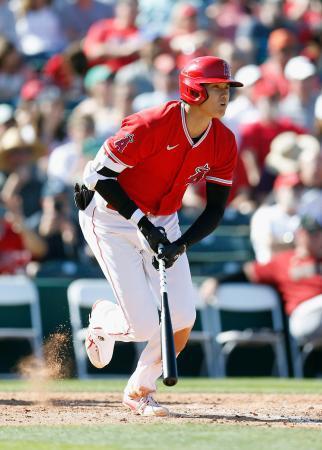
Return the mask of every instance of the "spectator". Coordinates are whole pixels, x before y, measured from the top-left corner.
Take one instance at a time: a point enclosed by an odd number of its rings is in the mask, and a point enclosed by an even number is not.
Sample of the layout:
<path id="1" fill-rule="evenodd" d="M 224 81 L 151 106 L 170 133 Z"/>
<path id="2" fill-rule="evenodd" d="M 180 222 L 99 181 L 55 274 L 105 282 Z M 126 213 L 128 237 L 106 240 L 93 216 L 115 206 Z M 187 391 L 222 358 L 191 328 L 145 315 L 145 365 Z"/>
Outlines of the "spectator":
<path id="1" fill-rule="evenodd" d="M 82 172 L 87 161 L 83 153 L 84 146 L 87 140 L 95 136 L 94 122 L 91 115 L 79 115 L 76 111 L 69 117 L 68 124 L 68 133 L 69 141 L 61 145 L 56 147 L 49 156 L 47 174 L 50 179 L 52 178 L 57 179 L 57 186 L 59 180 L 61 184 L 69 186 L 74 184 L 79 178 L 79 176 Z"/>
<path id="2" fill-rule="evenodd" d="M 309 59 L 303 56 L 297 56 L 289 60 L 285 67 L 285 76 L 288 81 L 289 79 L 290 86 L 288 95 L 282 100 L 279 106 L 279 112 L 282 117 L 287 117 L 294 123 L 313 133 L 315 124 L 314 109 L 319 86 L 318 80 L 316 76 L 316 67 L 311 63 Z"/>
<path id="3" fill-rule="evenodd" d="M 53 149 L 58 145 L 62 144 L 66 139 L 66 114 L 65 103 L 60 89 L 54 86 L 48 86 L 40 92 L 35 101 L 35 115 L 34 126 L 36 135 L 47 148 L 47 153 L 50 154 Z M 25 108 L 29 109 L 28 103 Z"/>
<path id="4" fill-rule="evenodd" d="M 285 97 L 289 91 L 289 82 L 286 78 L 284 73 L 285 67 L 290 58 L 296 55 L 298 43 L 296 36 L 294 33 L 284 28 L 280 28 L 271 32 L 268 39 L 268 57 L 261 66 L 262 78 L 269 83 L 274 83 L 277 87 L 281 97 Z"/>
<path id="5" fill-rule="evenodd" d="M 142 41 L 139 34 L 139 30 L 136 24 L 136 20 L 138 12 L 138 0 L 117 0 L 115 11 L 115 17 L 111 19 L 103 19 L 93 24 L 86 35 L 84 41 L 83 49 L 91 65 L 106 64 L 114 73 L 125 65 L 130 63 L 138 58 L 138 52 L 142 45 Z"/>
<path id="6" fill-rule="evenodd" d="M 48 83 L 57 86 L 61 91 L 65 101 L 68 107 L 72 106 L 73 107 L 82 100 L 84 96 L 83 85 L 83 80 L 88 68 L 88 64 L 87 59 L 79 43 L 72 43 L 64 51 L 64 52 L 53 55 L 44 65 L 42 69 L 43 78 Z"/>
<path id="7" fill-rule="evenodd" d="M 285 0 L 283 10 L 284 16 L 290 20 L 297 25 L 297 31 L 301 40 L 301 42 L 306 40 L 311 36 L 313 32 L 321 27 L 321 22 L 322 6 L 320 0 Z"/>
<path id="8" fill-rule="evenodd" d="M 170 21 L 172 9 L 175 4 L 178 0 L 159 0 L 156 2 L 149 0 L 140 0 L 139 3 L 140 8 L 139 9 L 138 22 L 141 27 L 145 28 L 149 28 L 160 34 L 164 34 L 164 30 L 168 27 Z"/>
<path id="9" fill-rule="evenodd" d="M 23 136 L 23 133 L 15 127 L 11 127 L 2 136 L 0 142 L 0 170 L 4 176 L 5 180 L 2 189 L 2 198 L 5 204 L 15 198 L 22 204 L 23 214 L 25 217 L 29 217 L 40 209 L 40 197 L 42 186 L 44 182 L 44 176 L 37 166 L 36 161 L 45 154 L 45 149 L 39 142 L 32 140 L 28 140 L 29 136 Z"/>
<path id="10" fill-rule="evenodd" d="M 153 65 L 155 58 L 166 49 L 167 44 L 160 34 L 153 31 L 152 32 L 148 31 L 142 33 L 143 44 L 139 52 L 139 58 L 135 61 L 119 69 L 115 77 L 115 83 L 120 86 L 132 85 L 131 86 L 133 90 L 133 95 L 138 95 L 147 92 L 153 92 L 153 84 L 152 79 L 154 66 Z"/>
<path id="11" fill-rule="evenodd" d="M 269 34 L 272 30 L 276 19 L 275 18 L 274 6 L 273 8 L 269 8 L 270 14 L 269 18 L 264 12 L 268 5 L 268 2 L 262 2 L 259 8 L 257 2 L 248 2 L 245 6 L 245 13 L 242 18 L 237 24 L 235 36 L 235 43 L 241 48 L 251 55 L 251 61 L 256 64 L 260 64 L 267 58 L 267 41 Z M 279 3 L 275 1 L 274 5 L 278 5 L 278 9 L 280 8 Z"/>
<path id="12" fill-rule="evenodd" d="M 223 122 L 234 132 L 238 147 L 240 143 L 240 133 L 243 126 L 250 123 L 255 122 L 259 120 L 259 112 L 253 97 L 253 90 L 255 85 L 261 76 L 259 67 L 253 64 L 243 66 L 237 71 L 235 75 L 236 80 L 240 81 L 245 87 L 241 90 L 237 90 L 232 101 L 229 102 Z"/>
<path id="13" fill-rule="evenodd" d="M 27 66 L 23 64 L 23 61 L 15 46 L 4 37 L 0 35 L 0 102 L 7 102 L 14 104 L 17 102 L 20 90 L 24 82 L 32 76 L 32 72 Z"/>
<path id="14" fill-rule="evenodd" d="M 135 113 L 145 108 L 157 106 L 174 99 L 179 98 L 178 73 L 174 57 L 169 54 L 161 54 L 154 60 L 154 69 L 153 78 L 154 90 L 153 92 L 143 93 L 134 98 L 132 108 Z"/>
<path id="15" fill-rule="evenodd" d="M 58 13 L 62 28 L 66 36 L 70 42 L 78 41 L 84 38 L 91 25 L 104 18 L 111 18 L 114 14 L 114 9 L 111 5 L 94 0 L 76 0 L 72 2 L 66 2 L 58 9 Z"/>
<path id="16" fill-rule="evenodd" d="M 70 189 L 61 181 L 50 177 L 47 181 L 42 190 L 42 208 L 41 212 L 28 221 L 29 226 L 45 241 L 47 250 L 40 262 L 51 261 L 78 260 L 79 235 L 78 228 L 75 223 L 73 212 L 71 208 L 70 193 Z M 40 267 L 35 267 L 33 269 L 35 273 Z"/>
<path id="17" fill-rule="evenodd" d="M 171 18 L 169 24 L 168 37 L 171 39 L 177 36 L 191 36 L 198 31 L 199 27 L 198 20 L 198 9 L 190 3 L 183 2 L 173 6 L 171 10 Z"/>
<path id="18" fill-rule="evenodd" d="M 15 125 L 14 114 L 14 108 L 10 105 L 3 103 L 4 104 L 0 104 L 0 136 L 9 128 Z"/>
<path id="19" fill-rule="evenodd" d="M 169 25 L 169 29 L 165 36 L 169 44 L 170 49 L 176 55 L 178 68 L 180 69 L 186 65 L 191 60 L 199 56 L 203 56 L 209 54 L 209 48 L 213 37 L 210 32 L 199 24 L 198 15 L 198 9 L 192 5 L 184 2 L 185 3 L 179 3 L 174 6 L 171 13 L 171 19 Z"/>
<path id="20" fill-rule="evenodd" d="M 245 167 L 248 182 L 258 199 L 266 195 L 271 190 L 273 180 L 270 174 L 268 174 L 265 165 L 265 159 L 270 149 L 270 142 L 279 134 L 286 131 L 294 131 L 297 133 L 304 133 L 304 129 L 285 119 L 278 118 L 278 107 L 280 99 L 279 95 L 274 86 L 261 86 L 264 90 L 263 95 L 256 102 L 259 111 L 260 117 L 258 121 L 248 124 L 242 129 L 240 150 L 241 160 Z"/>
<path id="21" fill-rule="evenodd" d="M 322 143 L 322 93 L 320 93 L 316 100 L 314 112 L 315 116 L 315 129 L 314 133 L 321 143 Z"/>
<path id="22" fill-rule="evenodd" d="M 113 105 L 113 100 L 114 86 L 113 84 L 114 76 L 110 68 L 104 65 L 98 65 L 89 69 L 84 79 L 84 84 L 88 97 L 81 101 L 74 110 L 75 113 L 82 115 L 90 115 L 94 121 L 95 125 L 95 132 L 96 136 L 108 136 L 113 134 L 118 129 L 120 118 L 115 115 L 115 111 Z"/>
<path id="23" fill-rule="evenodd" d="M 257 10 L 258 17 L 261 24 L 267 29 L 269 33 L 277 29 L 285 29 L 295 31 L 298 25 L 285 16 L 283 9 L 284 5 L 284 0 L 263 0 L 260 4 L 260 6 Z"/>
<path id="24" fill-rule="evenodd" d="M 302 343 L 315 338 L 322 338 L 322 222 L 311 216 L 302 216 L 300 227 L 295 234 L 295 248 L 278 253 L 273 256 L 270 262 L 263 264 L 254 261 L 244 264 L 242 272 L 221 277 L 221 282 L 228 281 L 249 281 L 255 283 L 263 283 L 271 285 L 277 289 L 281 296 L 286 314 L 289 318 L 290 326 L 290 331 L 293 337 Z M 215 293 L 219 280 L 210 277 L 201 285 L 200 292 L 205 301 L 210 301 Z"/>
<path id="25" fill-rule="evenodd" d="M 244 20 L 247 13 L 244 1 L 229 0 L 225 1 L 224 0 L 220 1 L 214 1 L 212 5 L 207 8 L 207 15 L 213 22 L 213 26 L 216 30 L 216 34 L 221 38 L 227 39 L 233 42 L 235 39 L 235 34 L 238 26 Z"/>
<path id="26" fill-rule="evenodd" d="M 26 269 L 28 263 L 32 260 L 37 260 L 43 257 L 47 250 L 46 244 L 40 236 L 28 227 L 22 213 L 21 202 L 13 197 L 7 204 L 8 208 L 3 206 L 0 202 L 0 273 L 14 273 Z"/>
<path id="27" fill-rule="evenodd" d="M 271 204 L 264 204 L 259 207 L 252 216 L 250 226 L 250 238 L 255 254 L 256 260 L 261 263 L 265 263 L 269 262 L 275 253 L 287 248 L 291 248 L 294 243 L 294 235 L 299 225 L 299 217 L 297 213 L 297 209 L 302 189 L 302 184 L 297 174 L 289 174 L 285 175 L 280 175 L 275 179 L 273 192 L 275 201 Z"/>
<path id="28" fill-rule="evenodd" d="M 22 0 L 16 23 L 16 30 L 19 42 L 20 49 L 24 55 L 29 56 L 43 55 L 46 58 L 53 54 L 62 50 L 66 45 L 66 40 L 62 31 L 59 19 L 52 6 L 52 0 Z"/>
<path id="29" fill-rule="evenodd" d="M 130 84 L 128 83 L 124 85 L 115 85 L 114 96 L 113 106 L 114 108 L 115 120 L 118 120 L 120 125 L 124 118 L 133 113 L 132 105 L 135 97 L 135 88 Z"/>
<path id="30" fill-rule="evenodd" d="M 10 7 L 8 0 L 0 0 L 0 35 L 6 38 L 10 42 L 15 45 L 17 44 L 17 37 L 15 29 L 15 17 L 13 12 Z"/>
<path id="31" fill-rule="evenodd" d="M 317 188 L 322 190 L 322 152 L 321 147 L 318 141 L 314 138 L 313 142 L 311 146 L 306 148 L 299 156 L 299 176 L 304 186 L 308 189 Z"/>
<path id="32" fill-rule="evenodd" d="M 309 155 L 319 153 L 320 144 L 315 137 L 307 134 L 298 135 L 296 132 L 288 131 L 278 134 L 272 141 L 270 145 L 270 150 L 265 160 L 265 165 L 269 171 L 275 175 L 282 174 L 299 173 L 300 169 L 300 156 L 303 152 L 307 154 L 306 159 Z M 301 182 L 305 182 L 304 178 Z"/>
<path id="33" fill-rule="evenodd" d="M 248 64 L 252 63 L 252 56 L 250 52 L 245 49 L 240 48 L 239 45 L 227 40 L 223 40 L 218 42 L 215 39 L 211 48 L 211 54 L 215 54 L 224 59 L 230 64 L 232 73 L 235 75 L 239 69 Z"/>

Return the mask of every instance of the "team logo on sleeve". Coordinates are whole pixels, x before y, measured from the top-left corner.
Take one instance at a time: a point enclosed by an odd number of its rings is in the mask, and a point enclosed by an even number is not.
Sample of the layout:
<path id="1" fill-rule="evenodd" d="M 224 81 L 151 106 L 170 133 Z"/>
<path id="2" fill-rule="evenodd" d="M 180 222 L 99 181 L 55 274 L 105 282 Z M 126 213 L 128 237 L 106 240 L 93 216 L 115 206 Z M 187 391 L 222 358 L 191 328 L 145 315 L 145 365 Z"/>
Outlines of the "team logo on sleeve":
<path id="1" fill-rule="evenodd" d="M 189 177 L 187 181 L 187 185 L 190 184 L 195 184 L 202 180 L 206 175 L 209 172 L 210 168 L 208 163 L 207 163 L 203 166 L 199 166 L 195 168 L 195 173 L 190 176 Z"/>
<path id="2" fill-rule="evenodd" d="M 127 134 L 126 136 L 114 142 L 114 145 L 116 149 L 119 153 L 123 153 L 124 150 L 129 143 L 133 143 L 134 141 L 134 134 Z"/>

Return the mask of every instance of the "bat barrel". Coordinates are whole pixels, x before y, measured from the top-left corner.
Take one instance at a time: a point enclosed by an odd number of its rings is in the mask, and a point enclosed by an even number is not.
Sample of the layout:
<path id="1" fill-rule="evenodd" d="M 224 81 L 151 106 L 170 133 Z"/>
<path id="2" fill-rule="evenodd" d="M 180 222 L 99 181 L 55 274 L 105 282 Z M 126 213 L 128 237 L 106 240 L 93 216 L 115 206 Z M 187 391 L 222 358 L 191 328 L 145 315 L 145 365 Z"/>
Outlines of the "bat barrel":
<path id="1" fill-rule="evenodd" d="M 170 312 L 168 302 L 167 292 L 162 295 L 161 306 L 161 348 L 163 371 L 163 383 L 168 386 L 172 386 L 176 384 L 178 380 L 176 357 L 173 334 Z"/>
<path id="2" fill-rule="evenodd" d="M 176 356 L 171 318 L 168 300 L 167 286 L 165 264 L 164 260 L 159 260 L 160 283 L 161 297 L 161 319 L 160 323 L 161 333 L 161 349 L 163 373 L 163 383 L 168 386 L 172 386 L 176 384 L 178 380 Z"/>

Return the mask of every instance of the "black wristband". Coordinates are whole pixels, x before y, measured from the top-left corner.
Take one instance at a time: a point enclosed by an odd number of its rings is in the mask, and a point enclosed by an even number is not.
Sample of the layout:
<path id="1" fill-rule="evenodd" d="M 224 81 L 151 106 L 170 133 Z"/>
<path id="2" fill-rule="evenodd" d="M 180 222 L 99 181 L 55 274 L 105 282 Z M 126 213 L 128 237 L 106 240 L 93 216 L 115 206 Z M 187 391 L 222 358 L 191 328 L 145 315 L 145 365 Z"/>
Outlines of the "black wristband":
<path id="1" fill-rule="evenodd" d="M 144 216 L 138 221 L 137 225 L 141 232 L 142 231 L 147 231 L 147 232 L 151 230 L 154 226 L 149 220 L 146 216 Z"/>
<path id="2" fill-rule="evenodd" d="M 176 240 L 175 243 L 179 246 L 183 246 L 185 247 L 185 251 L 188 247 L 188 244 L 184 238 L 183 237 L 182 235 L 181 237 Z"/>

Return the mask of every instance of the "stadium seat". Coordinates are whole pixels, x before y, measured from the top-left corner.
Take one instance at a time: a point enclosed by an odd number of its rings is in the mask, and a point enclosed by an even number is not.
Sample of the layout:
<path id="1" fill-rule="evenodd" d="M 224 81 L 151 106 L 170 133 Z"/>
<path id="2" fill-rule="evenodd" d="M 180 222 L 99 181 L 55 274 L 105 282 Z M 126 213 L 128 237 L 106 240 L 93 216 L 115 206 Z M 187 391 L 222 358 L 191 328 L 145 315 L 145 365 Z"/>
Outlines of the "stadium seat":
<path id="1" fill-rule="evenodd" d="M 72 281 L 67 290 L 67 297 L 68 301 L 71 327 L 72 328 L 73 344 L 75 356 L 76 368 L 78 377 L 83 379 L 95 376 L 89 373 L 88 368 L 88 360 L 84 346 L 85 336 L 86 336 L 87 322 L 84 324 L 83 316 L 84 311 L 89 311 L 96 300 L 100 299 L 104 299 L 116 302 L 113 291 L 106 279 L 86 279 L 84 278 Z M 136 353 L 139 354 L 142 350 L 142 343 L 135 343 Z M 106 376 L 107 374 L 101 371 L 101 376 Z"/>
<path id="2" fill-rule="evenodd" d="M 220 376 L 226 376 L 226 367 L 228 359 L 232 352 L 239 346 L 248 347 L 260 347 L 269 346 L 273 349 L 274 359 L 273 373 L 284 378 L 288 376 L 288 371 L 287 358 L 283 328 L 283 322 L 279 298 L 277 293 L 272 287 L 265 285 L 256 285 L 248 283 L 227 283 L 219 286 L 213 304 L 208 306 L 208 326 L 212 329 L 215 336 L 215 352 L 217 360 L 217 374 Z M 222 315 L 225 312 L 240 314 L 247 313 L 269 312 L 271 316 L 271 328 L 259 328 L 257 323 L 255 328 L 249 328 L 242 330 L 233 330 L 235 329 L 224 330 Z"/>
<path id="3" fill-rule="evenodd" d="M 205 304 L 201 300 L 198 292 L 198 288 L 197 283 L 194 283 L 195 297 L 195 302 L 197 315 L 195 323 L 190 335 L 188 343 L 199 343 L 203 351 L 203 364 L 201 368 L 201 375 L 206 376 L 212 377 L 216 375 L 215 368 L 214 349 L 213 332 L 207 324 L 207 309 Z"/>
<path id="4" fill-rule="evenodd" d="M 302 344 L 298 342 L 289 334 L 290 347 L 292 362 L 293 370 L 293 374 L 295 378 L 304 378 L 304 371 L 306 362 L 311 354 L 315 351 L 320 351 L 322 348 L 322 338 L 316 338 Z"/>
<path id="5" fill-rule="evenodd" d="M 249 224 L 244 222 L 239 221 L 234 218 L 230 220 L 223 220 L 215 231 L 197 243 L 189 247 L 187 254 L 190 263 L 191 271 L 193 276 L 204 276 L 230 272 L 236 270 L 236 266 L 240 266 L 245 262 L 253 259 L 254 255 L 249 235 Z M 230 266 L 235 266 L 234 269 Z"/>
<path id="6" fill-rule="evenodd" d="M 40 311 L 38 292 L 37 289 L 32 280 L 23 275 L 0 275 L 0 306 L 10 310 L 17 307 L 24 306 L 28 307 L 30 316 L 30 326 L 13 326 L 7 327 L 1 326 L 0 331 L 0 340 L 25 340 L 29 341 L 34 355 L 38 358 L 41 359 L 43 355 L 42 344 L 42 331 Z M 7 374 L 7 376 L 13 376 L 8 374 Z"/>

